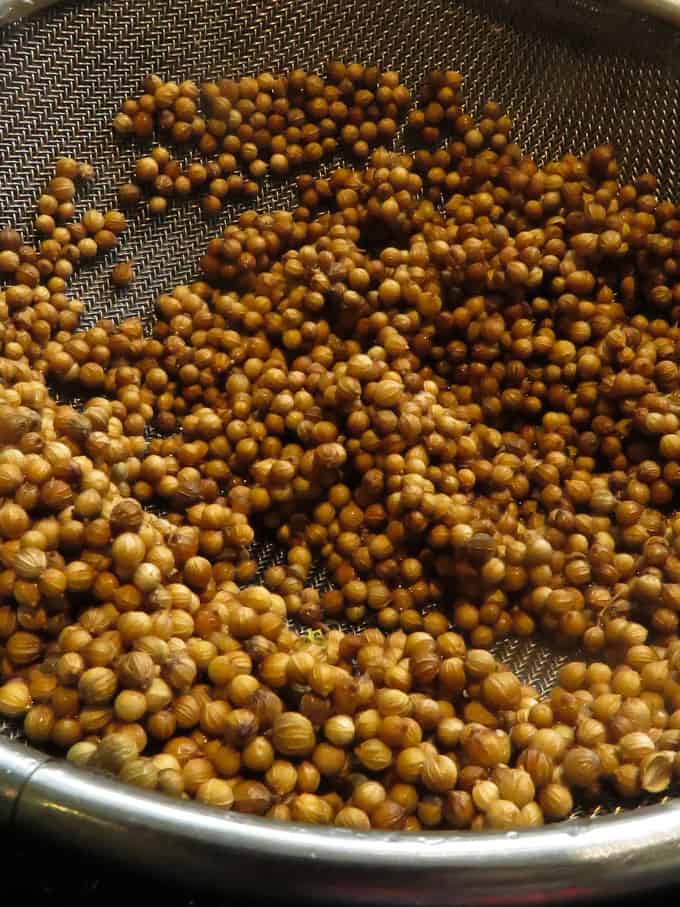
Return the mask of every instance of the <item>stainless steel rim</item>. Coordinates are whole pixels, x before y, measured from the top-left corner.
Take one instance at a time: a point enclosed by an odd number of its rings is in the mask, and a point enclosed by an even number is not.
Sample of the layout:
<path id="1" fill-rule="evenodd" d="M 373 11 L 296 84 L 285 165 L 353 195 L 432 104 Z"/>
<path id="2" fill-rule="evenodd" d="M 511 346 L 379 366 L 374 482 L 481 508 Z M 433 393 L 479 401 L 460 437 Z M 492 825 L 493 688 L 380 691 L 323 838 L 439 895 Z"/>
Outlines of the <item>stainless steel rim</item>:
<path id="1" fill-rule="evenodd" d="M 339 829 L 283 824 L 224 813 L 129 788 L 109 777 L 85 771 L 21 745 L 0 740 L 0 815 L 17 830 L 29 831 L 127 866 L 222 892 L 246 891 L 252 896 L 271 896 L 338 903 L 408 905 L 514 904 L 534 900 L 584 901 L 636 892 L 680 879 L 680 802 L 672 800 L 623 815 L 571 821 L 536 831 L 497 833 L 437 833 L 410 835 L 399 833 L 357 833 Z"/>
<path id="2" fill-rule="evenodd" d="M 680 0 L 619 0 L 623 5 L 640 13 L 666 21 L 680 27 Z M 61 0 L 0 0 L 0 25 L 8 24 L 35 13 L 51 5 L 61 2 Z"/>

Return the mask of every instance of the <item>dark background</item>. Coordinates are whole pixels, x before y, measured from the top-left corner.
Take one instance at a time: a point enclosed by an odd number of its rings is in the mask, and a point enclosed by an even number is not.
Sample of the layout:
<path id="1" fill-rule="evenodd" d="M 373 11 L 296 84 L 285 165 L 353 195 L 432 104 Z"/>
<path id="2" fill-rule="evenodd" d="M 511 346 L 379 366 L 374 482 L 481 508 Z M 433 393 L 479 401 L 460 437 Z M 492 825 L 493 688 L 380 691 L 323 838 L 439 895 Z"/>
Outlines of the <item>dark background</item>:
<path id="1" fill-rule="evenodd" d="M 13 832 L 11 841 L 5 835 L 0 835 L 0 866 L 3 870 L 0 904 L 4 907 L 110 907 L 193 907 L 224 907 L 238 903 L 238 899 L 227 896 L 199 894 L 196 886 L 192 887 L 189 880 L 186 888 L 164 885 L 155 879 L 121 871 L 119 867 L 102 863 L 87 855 L 80 854 L 67 847 L 62 848 Z"/>
<path id="2" fill-rule="evenodd" d="M 1 907 L 222 907 L 285 907 L 293 907 L 292 902 L 283 899 L 275 901 L 256 901 L 226 892 L 222 895 L 204 894 L 196 883 L 188 879 L 186 887 L 164 885 L 156 879 L 122 871 L 118 867 L 99 862 L 88 856 L 25 836 L 18 837 L 12 832 L 12 840 L 0 834 L 0 866 L 4 870 L 0 898 Z M 680 896 L 680 869 L 678 887 L 660 889 L 640 895 L 603 902 L 621 907 L 652 907 L 656 905 L 677 904 Z M 539 905 L 541 900 L 532 898 L 532 905 Z"/>

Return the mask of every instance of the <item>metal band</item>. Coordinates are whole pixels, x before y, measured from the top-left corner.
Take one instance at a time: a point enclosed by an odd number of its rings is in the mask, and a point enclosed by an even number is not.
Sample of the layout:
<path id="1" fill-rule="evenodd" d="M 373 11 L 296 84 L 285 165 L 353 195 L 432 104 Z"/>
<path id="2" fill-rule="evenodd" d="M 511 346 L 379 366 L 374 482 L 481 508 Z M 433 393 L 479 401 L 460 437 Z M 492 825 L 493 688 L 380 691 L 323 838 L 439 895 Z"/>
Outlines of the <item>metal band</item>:
<path id="1" fill-rule="evenodd" d="M 578 901 L 650 888 L 678 878 L 677 850 L 680 843 L 680 803 L 672 801 L 622 816 L 575 820 L 537 831 L 490 834 L 452 833 L 399 834 L 301 826 L 223 813 L 128 787 L 108 777 L 78 769 L 57 760 L 48 760 L 19 745 L 0 741 L 0 772 L 24 783 L 14 791 L 5 783 L 0 794 L 10 804 L 0 803 L 0 815 L 13 811 L 14 826 L 125 865 L 215 890 L 246 891 L 252 896 L 276 895 L 305 900 L 372 905 L 457 904 L 521 904 L 532 898 Z"/>

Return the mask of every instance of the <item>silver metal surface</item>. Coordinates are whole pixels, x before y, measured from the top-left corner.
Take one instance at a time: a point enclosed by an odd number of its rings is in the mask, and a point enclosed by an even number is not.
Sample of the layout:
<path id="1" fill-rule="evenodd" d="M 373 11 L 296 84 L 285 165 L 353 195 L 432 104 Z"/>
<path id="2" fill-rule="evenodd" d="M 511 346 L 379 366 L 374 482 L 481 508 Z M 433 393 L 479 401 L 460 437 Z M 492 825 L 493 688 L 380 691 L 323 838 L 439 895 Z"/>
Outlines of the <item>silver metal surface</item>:
<path id="1" fill-rule="evenodd" d="M 0 0 L 0 25 L 9 24 L 20 19 L 33 14 L 60 0 Z"/>
<path id="2" fill-rule="evenodd" d="M 418 905 L 525 904 L 527 899 L 574 901 L 651 889 L 678 878 L 678 846 L 680 839 L 680 802 L 639 809 L 634 815 L 575 820 L 535 832 L 486 834 L 453 833 L 409 835 L 377 832 L 363 833 L 268 822 L 183 804 L 159 795 L 137 792 L 113 780 L 51 760 L 36 769 L 20 795 L 15 813 L 16 828 L 30 830 L 117 862 L 205 888 L 328 903 L 367 905 Z"/>
<path id="3" fill-rule="evenodd" d="M 38 767 L 46 762 L 49 757 L 44 754 L 32 749 L 2 741 L 0 745 L 0 827 L 13 823 L 17 804 L 24 787 Z"/>
<path id="4" fill-rule="evenodd" d="M 639 12 L 665 20 L 676 26 L 680 26 L 680 2 L 677 0 L 622 0 L 626 6 Z"/>
<path id="5" fill-rule="evenodd" d="M 625 6 L 640 13 L 670 22 L 675 25 L 680 25 L 680 0 L 610 0 L 614 3 L 621 2 Z M 33 14 L 60 1 L 61 0 L 0 0 L 0 25 L 6 25 Z"/>
<path id="6" fill-rule="evenodd" d="M 462 69 L 471 106 L 491 96 L 504 104 L 516 122 L 515 140 L 542 161 L 566 151 L 581 152 L 601 141 L 616 141 L 625 174 L 655 169 L 663 193 L 677 197 L 680 190 L 680 31 L 636 14 L 612 0 L 411 0 L 407 7 L 399 0 L 249 0 L 229 5 L 220 0 L 83 0 L 57 5 L 0 32 L 0 225 L 28 226 L 32 206 L 56 156 L 68 153 L 95 164 L 99 180 L 81 199 L 83 206 L 113 204 L 113 187 L 129 175 L 136 151 L 111 141 L 110 120 L 122 98 L 138 93 L 141 76 L 154 70 L 169 78 L 221 77 L 302 65 L 317 69 L 336 56 L 397 68 L 413 88 L 434 65 Z M 524 904 L 527 900 L 584 899 L 640 890 L 680 878 L 680 802 L 637 809 L 622 815 L 575 820 L 532 833 L 398 835 L 279 825 L 163 799 L 78 770 L 10 741 L 17 729 L 3 725 L 0 738 L 0 820 L 140 868 L 220 889 L 358 904 Z M 113 294 L 109 279 L 111 254 L 80 272 L 74 289 L 87 301 L 86 324 L 101 316 L 148 315 L 157 294 L 191 278 L 206 241 L 240 211 L 232 205 L 217 222 L 205 220 L 195 205 L 173 208 L 161 226 L 142 214 L 133 218 L 121 255 L 136 259 L 137 281 L 127 293 Z M 549 689 L 564 657 L 534 642 L 504 642 L 496 653 L 542 691 Z M 290 205 L 294 195 L 292 182 L 268 183 L 258 204 L 264 209 Z M 672 19 L 678 0 L 629 0 Z M 261 542 L 256 553 L 263 567 L 281 553 Z M 0 19 L 9 8 L 26 10 L 25 0 L 0 0 Z"/>

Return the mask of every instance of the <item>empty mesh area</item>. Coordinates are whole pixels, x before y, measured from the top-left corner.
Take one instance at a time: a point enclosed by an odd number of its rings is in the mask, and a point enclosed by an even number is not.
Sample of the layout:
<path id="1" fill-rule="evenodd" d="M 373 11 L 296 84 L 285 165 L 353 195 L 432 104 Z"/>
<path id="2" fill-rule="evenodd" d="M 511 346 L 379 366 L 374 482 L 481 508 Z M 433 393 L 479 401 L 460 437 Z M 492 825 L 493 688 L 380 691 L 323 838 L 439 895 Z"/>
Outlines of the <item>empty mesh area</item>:
<path id="1" fill-rule="evenodd" d="M 615 0 L 598 3 L 581 0 L 468 0 L 373 0 L 245 0 L 235 5 L 216 0 L 87 0 L 56 5 L 36 16 L 0 30 L 0 226 L 22 227 L 28 234 L 36 197 L 49 178 L 55 157 L 69 154 L 94 165 L 98 179 L 79 196 L 82 207 L 113 206 L 115 186 L 129 177 L 138 148 L 114 141 L 110 123 L 122 99 L 139 93 L 141 78 L 150 71 L 177 80 L 249 75 L 300 66 L 321 71 L 329 59 L 338 58 L 397 69 L 414 92 L 433 67 L 457 68 L 464 73 L 467 102 L 471 110 L 490 97 L 503 104 L 515 122 L 514 139 L 542 163 L 567 151 L 583 152 L 599 142 L 612 141 L 617 145 L 624 176 L 651 169 L 659 176 L 661 195 L 676 198 L 680 187 L 680 32 L 621 8 Z M 85 326 L 102 317 L 150 316 L 157 294 L 196 277 L 197 262 L 209 239 L 237 216 L 243 205 L 230 205 L 217 219 L 207 220 L 194 203 L 174 206 L 161 222 L 141 213 L 133 216 L 123 244 L 123 256 L 136 259 L 136 279 L 131 289 L 113 294 L 109 278 L 112 253 L 79 270 L 71 290 L 86 302 Z M 543 693 L 549 689 L 566 657 L 535 641 L 506 640 L 495 653 Z M 293 204 L 293 181 L 266 181 L 256 205 L 265 211 Z M 263 570 L 283 553 L 264 539 L 255 544 L 258 563 Z M 0 722 L 0 732 L 18 739 L 21 732 Z M 312 581 L 321 586 L 328 582 L 323 569 L 316 570 Z"/>

